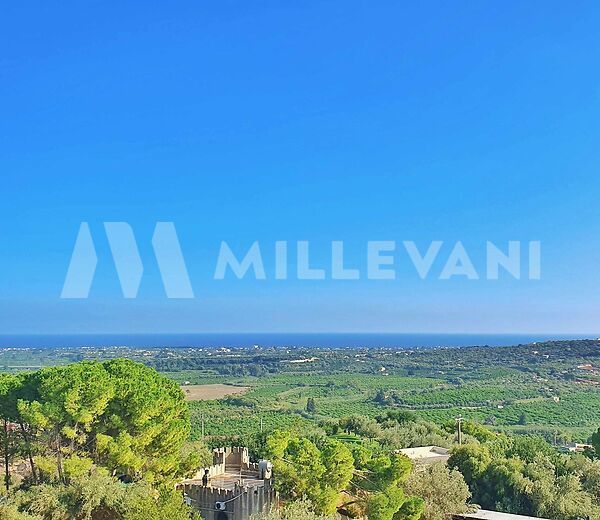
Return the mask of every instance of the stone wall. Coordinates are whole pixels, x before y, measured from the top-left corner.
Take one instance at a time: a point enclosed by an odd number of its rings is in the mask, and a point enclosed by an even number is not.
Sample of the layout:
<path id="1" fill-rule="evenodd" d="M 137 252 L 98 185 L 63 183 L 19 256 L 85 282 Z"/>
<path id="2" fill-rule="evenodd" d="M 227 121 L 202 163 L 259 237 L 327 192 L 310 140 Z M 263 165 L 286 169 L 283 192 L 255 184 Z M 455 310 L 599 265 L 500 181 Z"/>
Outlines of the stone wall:
<path id="1" fill-rule="evenodd" d="M 262 465 L 250 462 L 248 449 L 239 447 L 217 448 L 213 452 L 213 465 L 207 468 L 201 468 L 192 479 L 185 481 L 178 485 L 179 489 L 184 492 L 192 506 L 200 511 L 203 520 L 248 520 L 251 515 L 267 511 L 273 506 L 277 505 L 278 497 L 273 485 L 268 461 L 262 461 Z M 201 481 L 207 469 L 209 478 L 217 477 L 226 473 L 234 474 L 242 471 L 246 474 L 254 474 L 253 478 L 262 481 L 257 485 L 244 485 L 244 479 L 234 485 L 234 489 L 224 489 L 212 486 L 210 480 L 208 486 L 203 486 Z M 217 510 L 216 505 L 219 501 L 225 504 L 225 510 Z"/>
<path id="2" fill-rule="evenodd" d="M 198 484 L 182 484 L 180 488 L 190 500 L 193 507 L 199 510 L 204 520 L 248 520 L 251 515 L 267 511 L 277 504 L 277 495 L 273 487 L 272 481 L 266 480 L 263 486 L 244 488 L 236 486 L 234 490 L 228 490 L 202 486 Z M 216 502 L 225 502 L 225 511 L 216 511 Z"/>
<path id="3" fill-rule="evenodd" d="M 239 447 L 229 447 L 225 448 L 218 448 L 213 451 L 213 464 L 218 465 L 225 464 L 226 468 L 247 469 L 251 469 L 252 466 L 247 448 Z"/>

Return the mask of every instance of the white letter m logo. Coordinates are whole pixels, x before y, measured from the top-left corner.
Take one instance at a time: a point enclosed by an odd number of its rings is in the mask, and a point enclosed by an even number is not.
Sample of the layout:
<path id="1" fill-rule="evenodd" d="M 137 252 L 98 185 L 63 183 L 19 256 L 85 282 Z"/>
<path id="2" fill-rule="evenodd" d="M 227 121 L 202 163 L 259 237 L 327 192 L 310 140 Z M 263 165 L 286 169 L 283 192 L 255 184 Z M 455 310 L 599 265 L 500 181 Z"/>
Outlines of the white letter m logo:
<path id="1" fill-rule="evenodd" d="M 193 292 L 175 228 L 174 222 L 157 222 L 153 233 L 152 244 L 166 294 L 168 298 L 194 298 Z M 133 231 L 127 222 L 105 222 L 104 226 L 119 279 L 124 298 L 136 298 L 144 270 Z M 97 254 L 87 221 L 81 222 L 78 234 L 60 298 L 86 299 L 89 295 L 97 264 Z"/>

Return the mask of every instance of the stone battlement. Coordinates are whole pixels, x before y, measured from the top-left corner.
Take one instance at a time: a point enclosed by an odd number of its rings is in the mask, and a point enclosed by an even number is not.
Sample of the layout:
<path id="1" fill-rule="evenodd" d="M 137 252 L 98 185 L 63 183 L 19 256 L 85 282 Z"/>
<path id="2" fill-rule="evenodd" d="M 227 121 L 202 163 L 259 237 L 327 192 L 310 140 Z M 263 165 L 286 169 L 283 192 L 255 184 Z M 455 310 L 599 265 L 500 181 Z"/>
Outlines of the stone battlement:
<path id="1" fill-rule="evenodd" d="M 224 448 L 218 448 L 213 451 L 213 465 L 217 466 L 224 465 L 226 469 L 231 468 L 237 468 L 248 469 L 250 466 L 250 459 L 248 449 L 244 447 L 228 447 Z"/>
<path id="2" fill-rule="evenodd" d="M 213 465 L 205 468 L 200 468 L 196 474 L 190 480 L 197 480 L 201 481 L 205 474 L 208 476 L 210 486 L 214 477 L 227 474 L 238 474 L 241 478 L 252 479 L 252 477 L 261 479 L 270 478 L 270 469 L 265 472 L 265 467 L 269 464 L 265 461 L 262 463 L 252 463 L 249 456 L 248 449 L 240 447 L 228 447 L 213 449 Z"/>
<path id="3" fill-rule="evenodd" d="M 266 511 L 277 501 L 277 494 L 274 489 L 271 473 L 271 464 L 264 460 L 257 463 L 251 463 L 247 448 L 236 447 L 217 448 L 213 452 L 213 465 L 209 467 L 200 469 L 193 478 L 182 481 L 177 487 L 184 492 L 189 503 L 201 512 L 203 518 L 207 520 L 246 520 L 252 515 Z"/>

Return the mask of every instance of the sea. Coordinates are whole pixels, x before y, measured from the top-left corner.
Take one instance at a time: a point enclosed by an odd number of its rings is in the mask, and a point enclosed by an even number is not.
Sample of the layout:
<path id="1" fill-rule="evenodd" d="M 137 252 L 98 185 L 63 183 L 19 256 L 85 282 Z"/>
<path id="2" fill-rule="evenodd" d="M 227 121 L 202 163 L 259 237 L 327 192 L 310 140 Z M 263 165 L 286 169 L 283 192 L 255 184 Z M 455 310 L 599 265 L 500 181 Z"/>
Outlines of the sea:
<path id="1" fill-rule="evenodd" d="M 28 335 L 0 335 L 0 348 L 52 348 L 85 347 L 121 347 L 144 348 L 158 347 L 233 348 L 264 347 L 299 348 L 303 347 L 322 348 L 424 348 L 451 347 L 490 346 L 506 346 L 553 340 L 580 339 L 597 339 L 600 334 L 485 334 L 435 333 L 248 333 L 186 333 L 152 334 L 100 334 Z"/>

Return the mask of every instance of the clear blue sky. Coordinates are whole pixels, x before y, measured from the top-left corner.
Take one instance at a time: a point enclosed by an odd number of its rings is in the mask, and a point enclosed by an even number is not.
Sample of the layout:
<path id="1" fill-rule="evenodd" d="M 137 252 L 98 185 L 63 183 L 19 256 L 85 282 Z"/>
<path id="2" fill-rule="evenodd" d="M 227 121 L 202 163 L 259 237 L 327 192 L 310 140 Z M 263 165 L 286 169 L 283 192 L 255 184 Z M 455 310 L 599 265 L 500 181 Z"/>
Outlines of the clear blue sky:
<path id="1" fill-rule="evenodd" d="M 600 330 L 600 7 L 597 2 L 269 2 L 116 2 L 9 3 L 3 6 L 0 29 L 0 333 L 252 331 L 594 332 Z M 542 241 L 542 280 L 421 280 L 399 249 L 396 281 L 298 281 L 211 279 L 221 239 L 242 251 L 257 239 L 268 249 L 275 240 L 310 240 L 316 266 L 327 266 L 330 240 L 345 240 L 349 265 L 364 268 L 366 240 L 415 240 L 422 248 L 432 240 L 446 241 L 432 272 L 439 273 L 453 243 L 462 239 L 479 271 L 484 264 L 485 241 L 534 240 Z M 156 221 L 175 222 L 197 299 L 166 300 L 149 242 Z M 129 221 L 136 233 L 146 269 L 137 300 L 123 300 L 102 226 L 103 221 Z M 78 301 L 59 298 L 77 231 L 81 221 L 89 221 L 99 254 L 98 272 L 89 299 Z M 265 250 L 265 266 L 272 274 L 272 253 Z"/>

